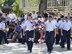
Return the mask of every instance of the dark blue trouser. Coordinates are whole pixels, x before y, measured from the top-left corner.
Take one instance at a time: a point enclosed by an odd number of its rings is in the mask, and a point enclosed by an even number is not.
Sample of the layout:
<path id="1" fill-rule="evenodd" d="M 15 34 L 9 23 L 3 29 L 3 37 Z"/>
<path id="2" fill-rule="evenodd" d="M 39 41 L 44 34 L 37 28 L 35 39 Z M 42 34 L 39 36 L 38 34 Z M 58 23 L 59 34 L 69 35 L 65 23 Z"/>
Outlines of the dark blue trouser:
<path id="1" fill-rule="evenodd" d="M 26 41 L 26 32 L 24 32 L 25 34 L 23 35 L 22 33 L 22 44 L 25 44 Z"/>
<path id="2" fill-rule="evenodd" d="M 56 37 L 56 44 L 59 44 L 61 39 L 61 31 L 62 30 L 58 29 L 58 33 L 59 33 Z"/>
<path id="3" fill-rule="evenodd" d="M 6 33 L 1 30 L 0 31 L 0 45 L 2 41 L 3 38 L 6 44 L 7 42 L 8 44 L 7 36 L 6 38 Z"/>
<path id="4" fill-rule="evenodd" d="M 63 30 L 63 35 L 61 39 L 61 46 L 64 46 L 65 44 L 66 41 L 67 43 L 67 49 L 70 49 L 70 30 L 68 31 Z"/>
<path id="5" fill-rule="evenodd" d="M 50 32 L 46 31 L 46 34 L 45 39 L 48 51 L 51 52 L 53 48 L 54 40 L 54 32 L 52 31 Z"/>
<path id="6" fill-rule="evenodd" d="M 33 41 L 29 41 L 29 38 L 33 38 L 34 36 L 34 31 L 33 30 L 31 31 L 26 31 L 26 38 L 28 49 L 28 50 L 32 50 L 33 45 Z"/>
<path id="7" fill-rule="evenodd" d="M 34 42 L 37 43 L 38 43 L 38 41 L 40 38 L 40 34 L 39 30 L 35 30 L 35 35 Z"/>

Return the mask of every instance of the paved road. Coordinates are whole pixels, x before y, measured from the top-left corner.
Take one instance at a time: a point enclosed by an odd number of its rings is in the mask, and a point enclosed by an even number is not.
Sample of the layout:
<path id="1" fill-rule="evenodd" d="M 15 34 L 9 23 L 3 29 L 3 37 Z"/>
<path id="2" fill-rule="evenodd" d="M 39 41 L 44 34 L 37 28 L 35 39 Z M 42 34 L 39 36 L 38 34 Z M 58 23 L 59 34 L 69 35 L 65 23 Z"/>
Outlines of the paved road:
<path id="1" fill-rule="evenodd" d="M 24 45 L 23 45 L 19 43 L 9 43 L 8 45 L 6 44 L 0 45 L 0 54 L 29 54 L 29 53 L 26 48 L 27 48 L 26 44 Z M 42 44 L 34 44 L 33 51 L 34 52 L 30 54 L 48 54 L 46 49 L 46 45 L 44 43 Z M 72 50 L 69 51 L 67 51 L 67 49 L 66 48 L 62 49 L 61 49 L 59 45 L 54 45 L 54 48 L 52 54 L 72 54 Z M 71 48 L 72 49 L 72 45 Z"/>

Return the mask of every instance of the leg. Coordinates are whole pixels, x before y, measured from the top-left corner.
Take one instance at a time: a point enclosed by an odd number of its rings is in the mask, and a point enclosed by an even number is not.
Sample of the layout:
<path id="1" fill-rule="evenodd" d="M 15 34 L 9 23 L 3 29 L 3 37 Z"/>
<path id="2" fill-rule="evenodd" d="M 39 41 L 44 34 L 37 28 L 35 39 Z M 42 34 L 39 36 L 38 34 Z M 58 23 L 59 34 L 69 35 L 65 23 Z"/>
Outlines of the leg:
<path id="1" fill-rule="evenodd" d="M 45 42 L 47 47 L 47 51 L 49 51 L 49 40 L 50 40 L 48 35 L 50 34 L 47 32 L 46 33 L 45 38 Z"/>
<path id="2" fill-rule="evenodd" d="M 33 40 L 34 36 L 34 31 L 31 31 L 30 34 L 32 36 L 28 37 L 32 39 L 29 41 L 29 42 L 30 54 L 32 51 L 33 46 L 34 38 Z"/>
<path id="3" fill-rule="evenodd" d="M 40 34 L 38 30 L 37 32 L 35 29 L 35 41 L 34 39 L 35 43 L 38 43 L 38 39 L 40 38 Z"/>
<path id="4" fill-rule="evenodd" d="M 58 33 L 59 33 L 56 38 L 56 44 L 60 44 L 61 35 L 61 31 L 62 30 L 58 29 Z"/>
<path id="5" fill-rule="evenodd" d="M 26 32 L 26 39 L 28 50 L 30 50 L 30 44 L 29 37 L 30 39 L 29 35 L 31 34 L 27 31 Z"/>
<path id="6" fill-rule="evenodd" d="M 33 42 L 31 41 L 29 41 L 29 48 L 30 52 L 32 52 Z"/>
<path id="7" fill-rule="evenodd" d="M 0 31 L 0 45 L 2 41 L 2 33 Z"/>
<path id="8" fill-rule="evenodd" d="M 47 48 L 47 51 L 49 51 L 49 44 L 48 40 L 50 39 L 45 39 L 46 44 Z"/>
<path id="9" fill-rule="evenodd" d="M 69 34 L 65 37 L 67 37 L 67 50 L 70 50 L 70 34 L 71 33 L 67 32 Z"/>
<path id="10" fill-rule="evenodd" d="M 25 44 L 26 41 L 25 36 L 22 36 L 22 44 Z"/>
<path id="11" fill-rule="evenodd" d="M 62 36 L 61 37 L 61 44 L 60 42 L 61 48 L 62 48 L 66 47 L 63 45 L 65 45 L 66 37 Z"/>
<path id="12" fill-rule="evenodd" d="M 61 36 L 61 44 L 60 42 L 61 48 L 62 48 L 66 47 L 64 46 L 66 41 L 66 33 L 67 32 L 63 31 L 63 36 Z"/>
<path id="13" fill-rule="evenodd" d="M 0 44 L 1 46 L 2 39 L 1 35 L 0 38 Z"/>
<path id="14" fill-rule="evenodd" d="M 29 41 L 27 41 L 27 46 L 29 51 L 30 50 L 29 45 Z"/>
<path id="15" fill-rule="evenodd" d="M 3 37 L 5 41 L 5 43 L 9 44 L 8 43 L 8 39 L 7 41 L 6 33 L 3 33 Z"/>
<path id="16" fill-rule="evenodd" d="M 50 54 L 53 48 L 54 40 L 54 32 L 51 32 L 50 35 L 49 45 L 50 51 L 49 49 Z"/>

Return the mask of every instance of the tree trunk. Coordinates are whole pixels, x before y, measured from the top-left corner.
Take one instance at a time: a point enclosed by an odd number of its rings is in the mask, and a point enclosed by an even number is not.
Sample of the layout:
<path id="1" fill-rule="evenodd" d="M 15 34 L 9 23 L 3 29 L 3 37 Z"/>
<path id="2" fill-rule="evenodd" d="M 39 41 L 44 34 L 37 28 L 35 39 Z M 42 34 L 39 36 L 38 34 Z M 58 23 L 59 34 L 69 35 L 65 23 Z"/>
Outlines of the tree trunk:
<path id="1" fill-rule="evenodd" d="M 47 10 L 47 0 L 40 0 L 39 8 L 39 12 L 42 14 L 43 11 L 46 10 Z"/>

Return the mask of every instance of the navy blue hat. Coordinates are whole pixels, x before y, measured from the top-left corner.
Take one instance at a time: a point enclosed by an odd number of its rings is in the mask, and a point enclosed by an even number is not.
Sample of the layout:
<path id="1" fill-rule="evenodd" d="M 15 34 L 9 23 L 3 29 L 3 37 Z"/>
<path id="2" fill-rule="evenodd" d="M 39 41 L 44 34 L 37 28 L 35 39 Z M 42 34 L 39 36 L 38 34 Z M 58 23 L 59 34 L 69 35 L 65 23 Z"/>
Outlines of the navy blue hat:
<path id="1" fill-rule="evenodd" d="M 28 16 L 31 16 L 31 13 L 29 13 Z"/>
<path id="2" fill-rule="evenodd" d="M 41 18 L 41 16 L 38 16 L 38 18 Z"/>
<path id="3" fill-rule="evenodd" d="M 61 18 L 64 18 L 64 15 L 62 15 Z"/>
<path id="4" fill-rule="evenodd" d="M 51 14 L 49 17 L 50 18 L 52 18 Z"/>
<path id="5" fill-rule="evenodd" d="M 66 17 L 65 15 L 65 19 L 68 19 L 67 15 Z"/>

